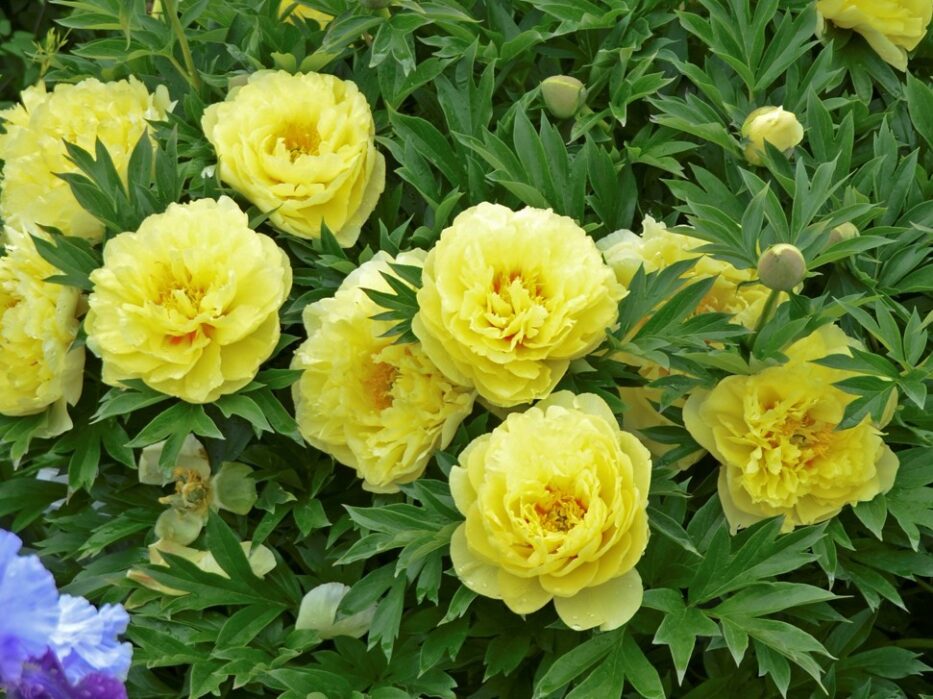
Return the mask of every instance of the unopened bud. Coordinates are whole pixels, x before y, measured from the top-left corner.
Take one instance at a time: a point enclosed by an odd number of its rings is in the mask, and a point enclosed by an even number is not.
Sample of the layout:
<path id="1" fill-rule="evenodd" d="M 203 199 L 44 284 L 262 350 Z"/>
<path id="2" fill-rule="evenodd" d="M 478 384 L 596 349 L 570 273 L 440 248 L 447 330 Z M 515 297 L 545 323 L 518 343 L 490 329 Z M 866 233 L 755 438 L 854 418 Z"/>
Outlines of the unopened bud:
<path id="1" fill-rule="evenodd" d="M 760 258 L 757 268 L 760 282 L 765 286 L 776 291 L 791 291 L 804 280 L 806 273 L 806 261 L 801 252 L 796 246 L 785 244 L 777 244 L 768 249 Z"/>
<path id="2" fill-rule="evenodd" d="M 843 241 L 852 239 L 859 236 L 859 232 L 856 226 L 850 222 L 846 222 L 832 229 L 829 234 L 828 239 L 829 244 L 832 245 Z"/>
<path id="3" fill-rule="evenodd" d="M 565 75 L 557 75 L 545 79 L 541 84 L 542 95 L 545 105 L 552 115 L 560 119 L 567 119 L 573 117 L 585 103 L 587 91 L 585 85 L 579 80 L 573 77 Z"/>
<path id="4" fill-rule="evenodd" d="M 768 142 L 778 149 L 787 153 L 803 140 L 804 130 L 794 114 L 785 110 L 781 107 L 767 106 L 756 109 L 750 113 L 742 126 L 741 134 L 748 141 L 744 151 L 745 159 L 753 165 L 762 165 L 765 148 L 764 143 Z"/>
<path id="5" fill-rule="evenodd" d="M 344 596 L 349 592 L 350 588 L 344 584 L 331 582 L 319 585 L 308 592 L 304 597 L 301 603 L 295 628 L 299 630 L 311 630 L 317 632 L 320 638 L 327 639 L 339 636 L 349 636 L 358 638 L 366 633 L 369 629 L 375 613 L 375 604 L 362 611 L 338 621 L 335 620 L 338 607 Z"/>

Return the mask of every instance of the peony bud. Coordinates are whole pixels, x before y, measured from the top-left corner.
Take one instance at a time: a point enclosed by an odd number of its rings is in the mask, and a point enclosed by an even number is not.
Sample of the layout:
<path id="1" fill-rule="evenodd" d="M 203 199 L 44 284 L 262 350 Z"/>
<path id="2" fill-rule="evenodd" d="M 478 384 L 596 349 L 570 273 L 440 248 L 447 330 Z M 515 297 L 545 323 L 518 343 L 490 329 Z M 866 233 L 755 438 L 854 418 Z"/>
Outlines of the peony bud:
<path id="1" fill-rule="evenodd" d="M 798 144 L 802 141 L 804 133 L 803 128 L 793 113 L 784 110 L 780 107 L 768 106 L 756 109 L 748 115 L 741 129 L 741 134 L 747 141 L 744 154 L 748 162 L 754 165 L 759 165 L 763 164 L 764 145 L 765 141 L 788 154 Z"/>
<path id="2" fill-rule="evenodd" d="M 541 84 L 541 91 L 545 105 L 552 115 L 560 119 L 572 118 L 585 103 L 587 93 L 585 85 L 579 80 L 573 77 L 565 75 L 557 75 L 545 79 Z"/>
<path id="3" fill-rule="evenodd" d="M 832 229 L 829 234 L 828 239 L 829 244 L 832 245 L 843 241 L 852 239 L 859 236 L 859 232 L 856 226 L 850 222 L 846 222 Z"/>
<path id="4" fill-rule="evenodd" d="M 757 268 L 760 282 L 765 286 L 776 291 L 791 291 L 802 282 L 806 274 L 806 261 L 801 252 L 796 246 L 787 244 L 777 244 L 768 249 L 760 258 Z"/>
<path id="5" fill-rule="evenodd" d="M 295 629 L 315 631 L 321 639 L 328 639 L 338 636 L 348 636 L 359 638 L 369 630 L 375 613 L 375 605 L 346 618 L 335 621 L 337 610 L 342 599 L 351 589 L 344 584 L 332 582 L 316 586 L 305 595 L 301 602 Z"/>

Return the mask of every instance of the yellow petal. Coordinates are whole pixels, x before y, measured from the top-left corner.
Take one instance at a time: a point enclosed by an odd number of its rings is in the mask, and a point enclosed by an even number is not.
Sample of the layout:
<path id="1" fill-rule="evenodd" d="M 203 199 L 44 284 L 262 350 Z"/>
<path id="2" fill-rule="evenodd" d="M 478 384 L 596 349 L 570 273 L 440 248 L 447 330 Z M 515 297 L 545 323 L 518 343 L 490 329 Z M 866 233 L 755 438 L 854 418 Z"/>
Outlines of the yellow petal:
<path id="1" fill-rule="evenodd" d="M 502 599 L 502 595 L 499 585 L 498 569 L 481 561 L 469 548 L 465 534 L 465 526 L 461 524 L 452 535 L 450 546 L 450 553 L 455 572 L 466 587 L 481 595 L 496 599 Z"/>
<path id="2" fill-rule="evenodd" d="M 583 589 L 575 596 L 566 598 L 556 597 L 553 602 L 562 621 L 573 630 L 580 631 L 598 627 L 603 631 L 615 629 L 628 622 L 641 606 L 643 595 L 643 586 L 640 576 L 636 570 L 632 569 L 628 573 L 595 587 Z"/>

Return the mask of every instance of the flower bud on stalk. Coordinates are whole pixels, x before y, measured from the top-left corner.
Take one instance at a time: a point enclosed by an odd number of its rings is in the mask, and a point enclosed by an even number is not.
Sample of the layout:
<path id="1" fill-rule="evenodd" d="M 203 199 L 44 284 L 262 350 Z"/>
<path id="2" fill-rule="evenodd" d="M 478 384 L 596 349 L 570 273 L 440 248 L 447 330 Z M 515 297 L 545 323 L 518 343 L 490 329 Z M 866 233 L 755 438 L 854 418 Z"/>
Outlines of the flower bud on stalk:
<path id="1" fill-rule="evenodd" d="M 858 228 L 850 222 L 846 222 L 834 228 L 830 232 L 828 238 L 828 243 L 831 245 L 844 241 L 852 239 L 859 236 Z"/>
<path id="2" fill-rule="evenodd" d="M 744 152 L 746 160 L 753 165 L 762 165 L 766 141 L 787 154 L 803 140 L 804 130 L 794 114 L 785 110 L 781 107 L 767 106 L 755 110 L 748 115 L 741 129 L 741 134 L 747 141 Z"/>
<path id="3" fill-rule="evenodd" d="M 546 107 L 553 116 L 560 119 L 568 119 L 574 116 L 585 103 L 587 91 L 585 85 L 579 80 L 573 77 L 565 75 L 557 75 L 545 79 L 541 84 L 542 95 Z"/>
<path id="4" fill-rule="evenodd" d="M 765 286 L 775 291 L 791 291 L 802 282 L 806 274 L 806 261 L 801 252 L 796 246 L 788 244 L 777 244 L 768 249 L 760 258 L 758 265 L 758 271 L 760 282 Z"/>

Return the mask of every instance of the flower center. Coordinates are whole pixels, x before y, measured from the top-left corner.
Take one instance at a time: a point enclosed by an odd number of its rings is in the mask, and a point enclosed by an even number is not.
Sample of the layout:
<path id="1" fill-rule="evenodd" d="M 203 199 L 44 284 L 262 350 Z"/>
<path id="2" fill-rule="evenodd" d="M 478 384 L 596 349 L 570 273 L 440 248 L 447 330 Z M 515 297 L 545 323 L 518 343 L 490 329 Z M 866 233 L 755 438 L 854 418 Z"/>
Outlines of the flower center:
<path id="1" fill-rule="evenodd" d="M 548 487 L 549 498 L 534 505 L 534 510 L 540 524 L 545 530 L 552 532 L 565 532 L 571 530 L 581 522 L 587 511 L 586 506 L 580 499 L 556 489 Z"/>
<path id="2" fill-rule="evenodd" d="M 292 161 L 303 155 L 317 155 L 321 140 L 319 133 L 313 124 L 303 124 L 289 123 L 283 131 L 280 137 L 289 153 Z"/>
<path id="3" fill-rule="evenodd" d="M 493 328 L 497 329 L 500 338 L 510 343 L 511 349 L 521 345 L 537 336 L 548 315 L 548 311 L 542 288 L 536 275 L 520 271 L 498 271 L 493 277 L 491 289 L 487 292 L 485 319 Z"/>
<path id="4" fill-rule="evenodd" d="M 824 457 L 831 447 L 834 426 L 815 420 L 808 415 L 799 418 L 789 416 L 770 436 L 772 447 L 781 451 L 784 462 L 786 466 L 810 468 L 818 458 Z"/>
<path id="5" fill-rule="evenodd" d="M 373 362 L 363 378 L 363 385 L 365 390 L 370 397 L 375 408 L 381 411 L 391 406 L 393 402 L 391 391 L 398 374 L 398 368 L 384 362 Z"/>
<path id="6" fill-rule="evenodd" d="M 205 507 L 208 503 L 210 495 L 210 482 L 198 472 L 192 469 L 176 468 L 174 472 L 176 496 L 171 502 L 181 509 L 188 509 L 197 510 Z"/>

